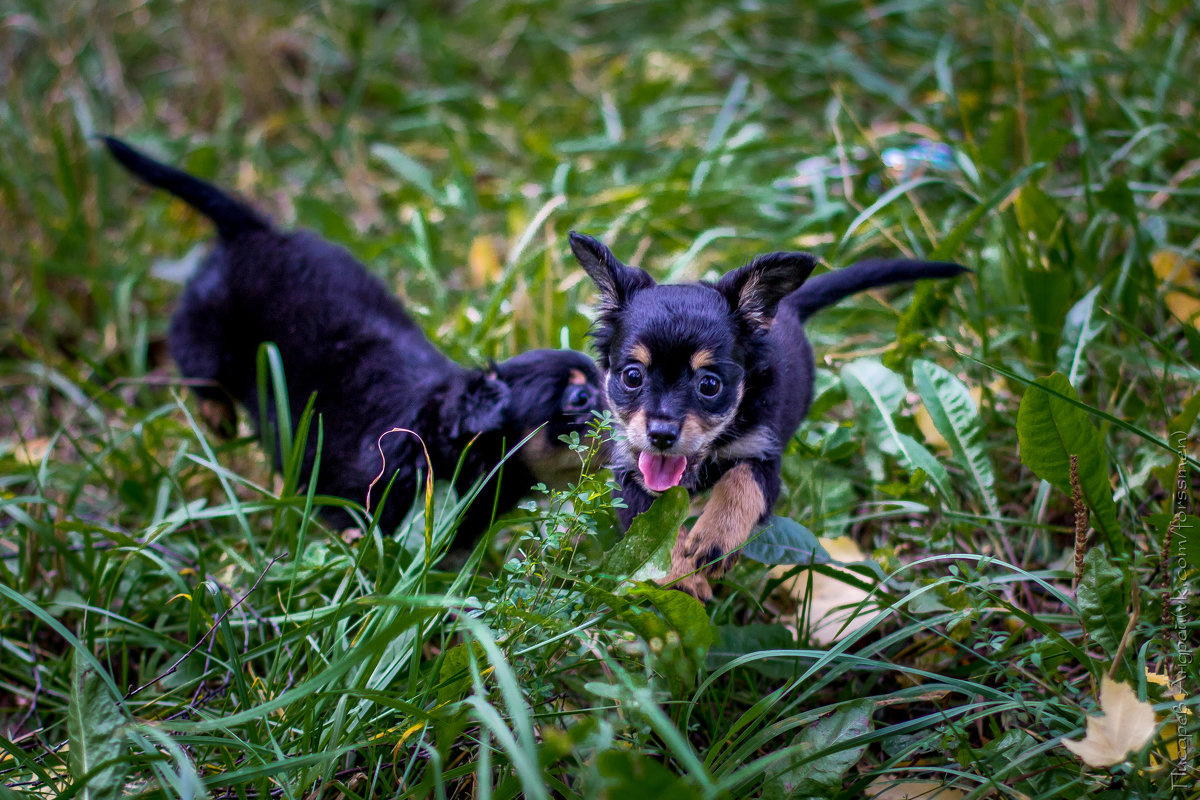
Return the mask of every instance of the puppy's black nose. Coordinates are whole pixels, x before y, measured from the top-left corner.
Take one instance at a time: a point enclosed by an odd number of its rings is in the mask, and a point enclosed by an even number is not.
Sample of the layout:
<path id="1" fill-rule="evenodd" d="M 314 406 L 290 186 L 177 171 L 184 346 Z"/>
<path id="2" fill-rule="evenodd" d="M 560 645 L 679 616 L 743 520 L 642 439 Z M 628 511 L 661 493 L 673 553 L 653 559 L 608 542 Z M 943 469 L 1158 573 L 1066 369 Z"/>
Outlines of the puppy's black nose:
<path id="1" fill-rule="evenodd" d="M 665 450 L 674 445 L 679 436 L 680 426 L 669 421 L 659 420 L 649 420 L 647 427 L 647 433 L 651 443 L 656 449 Z"/>

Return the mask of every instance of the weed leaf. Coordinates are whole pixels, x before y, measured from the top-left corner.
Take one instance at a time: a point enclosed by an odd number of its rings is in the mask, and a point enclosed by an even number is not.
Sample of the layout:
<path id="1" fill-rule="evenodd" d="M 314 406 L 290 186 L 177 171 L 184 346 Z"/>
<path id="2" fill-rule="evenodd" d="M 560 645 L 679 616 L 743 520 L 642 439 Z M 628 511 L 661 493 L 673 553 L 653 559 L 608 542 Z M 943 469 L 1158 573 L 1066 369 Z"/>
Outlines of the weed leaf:
<path id="1" fill-rule="evenodd" d="M 978 410 L 967 386 L 949 371 L 929 361 L 917 360 L 913 365 L 914 382 L 936 428 L 949 444 L 958 462 L 971 477 L 990 514 L 994 517 L 1001 516 L 994 486 L 995 480 L 992 466 L 984 445 L 983 427 Z"/>
<path id="2" fill-rule="evenodd" d="M 122 753 L 124 744 L 122 728 L 125 720 L 118 705 L 93 667 L 74 650 L 73 657 L 71 687 L 67 719 L 69 750 L 68 764 L 72 778 L 77 781 L 88 775 L 87 784 L 79 796 L 87 800 L 108 800 L 119 796 L 122 786 L 122 774 L 116 765 L 110 765 L 97 772 L 92 772 L 101 764 L 116 758 Z"/>
<path id="3" fill-rule="evenodd" d="M 825 563 L 832 560 L 821 545 L 817 536 L 804 526 L 792 519 L 775 516 L 762 531 L 750 538 L 740 551 L 741 556 L 762 563 L 772 565 L 783 565 Z"/>
<path id="4" fill-rule="evenodd" d="M 679 529 L 688 516 L 689 501 L 686 489 L 682 487 L 674 487 L 660 496 L 648 510 L 635 518 L 624 538 L 606 557 L 601 566 L 601 571 L 612 576 L 629 576 L 635 574 L 663 548 L 669 549 L 673 544 Z"/>
<path id="5" fill-rule="evenodd" d="M 842 787 L 842 777 L 861 757 L 866 745 L 846 748 L 838 746 L 848 740 L 866 735 L 872 730 L 872 714 L 876 704 L 871 700 L 857 700 L 843 705 L 831 715 L 806 728 L 795 746 L 804 761 L 791 767 L 777 771 L 769 778 L 763 793 L 763 798 L 824 797 Z M 826 753 L 808 761 L 812 753 Z"/>
<path id="6" fill-rule="evenodd" d="M 903 382 L 895 373 L 874 359 L 859 359 L 845 366 L 841 374 L 847 390 L 856 407 L 865 410 L 868 429 L 872 431 L 873 438 L 884 452 L 897 457 L 909 470 L 923 469 L 939 493 L 943 495 L 947 476 L 945 469 L 927 449 L 896 428 L 893 418 L 907 392 Z"/>
<path id="7" fill-rule="evenodd" d="M 1094 547 L 1086 555 L 1077 595 L 1077 606 L 1081 621 L 1089 636 L 1111 656 L 1115 653 L 1128 622 L 1128 617 L 1123 575 L 1120 569 L 1111 563 L 1104 547 Z"/>
<path id="8" fill-rule="evenodd" d="M 605 797 L 652 797 L 658 800 L 689 800 L 697 796 L 695 789 L 684 783 L 669 770 L 653 759 L 628 750 L 606 750 L 597 757 L 598 772 L 605 786 L 605 792 L 599 795 Z"/>
<path id="9" fill-rule="evenodd" d="M 1061 398 L 1078 399 L 1077 394 L 1064 375 L 1056 373 L 1036 381 L 1027 389 L 1019 407 L 1017 425 L 1021 461 L 1036 475 L 1064 493 L 1071 494 L 1069 464 L 1071 455 L 1078 455 L 1079 478 L 1084 500 L 1092 514 L 1093 524 L 1112 542 L 1120 541 L 1115 505 L 1109 480 L 1108 460 L 1104 452 L 1100 435 L 1092 425 L 1087 412 Z"/>
<path id="10" fill-rule="evenodd" d="M 790 650 L 796 647 L 795 637 L 781 624 L 752 623 L 746 624 L 721 625 L 716 629 L 717 641 L 708 651 L 706 663 L 709 670 L 714 670 L 734 660 L 752 654 L 761 654 L 767 651 Z M 797 659 L 783 659 L 760 656 L 743 665 L 773 679 L 784 680 L 794 677 L 801 662 Z"/>
<path id="11" fill-rule="evenodd" d="M 1096 299 L 1101 287 L 1097 286 L 1082 297 L 1067 313 L 1057 354 L 1057 367 L 1060 372 L 1065 372 L 1069 382 L 1073 384 L 1078 380 L 1087 347 L 1104 329 L 1103 322 L 1092 325 L 1092 319 Z"/>

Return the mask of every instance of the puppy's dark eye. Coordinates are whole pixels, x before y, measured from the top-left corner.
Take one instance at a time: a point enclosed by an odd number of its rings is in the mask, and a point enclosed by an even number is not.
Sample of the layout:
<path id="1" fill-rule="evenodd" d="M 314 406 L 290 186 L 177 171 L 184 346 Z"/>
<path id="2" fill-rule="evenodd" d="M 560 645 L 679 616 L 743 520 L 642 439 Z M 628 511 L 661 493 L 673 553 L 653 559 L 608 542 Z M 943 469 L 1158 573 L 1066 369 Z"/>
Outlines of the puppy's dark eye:
<path id="1" fill-rule="evenodd" d="M 644 381 L 644 375 L 641 367 L 634 365 L 629 365 L 621 373 L 622 382 L 628 389 L 635 389 L 641 387 Z"/>
<path id="2" fill-rule="evenodd" d="M 711 398 L 715 397 L 720 393 L 722 386 L 720 379 L 713 375 L 703 375 L 699 380 L 697 384 L 697 389 L 700 394 L 707 398 Z"/>
<path id="3" fill-rule="evenodd" d="M 589 408 L 591 401 L 591 393 L 585 386 L 573 386 L 569 387 L 564 397 L 563 406 L 564 410 L 571 411 L 581 411 Z"/>

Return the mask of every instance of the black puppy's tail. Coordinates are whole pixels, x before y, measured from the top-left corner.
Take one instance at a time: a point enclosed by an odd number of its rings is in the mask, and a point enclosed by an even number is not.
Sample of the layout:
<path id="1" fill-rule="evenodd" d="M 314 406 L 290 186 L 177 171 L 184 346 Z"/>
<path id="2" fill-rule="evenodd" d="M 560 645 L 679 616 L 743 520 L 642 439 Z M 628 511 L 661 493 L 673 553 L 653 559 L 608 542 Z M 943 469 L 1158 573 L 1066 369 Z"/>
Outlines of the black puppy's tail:
<path id="1" fill-rule="evenodd" d="M 115 137 L 105 135 L 104 140 L 109 151 L 117 161 L 133 174 L 148 184 L 165 190 L 180 198 L 212 221 L 221 237 L 228 240 L 248 231 L 268 229 L 271 225 L 264 216 L 247 204 L 234 198 L 212 185 L 183 171 L 158 162 Z"/>
<path id="2" fill-rule="evenodd" d="M 853 294 L 876 287 L 931 278 L 950 278 L 971 270 L 953 262 L 933 262 L 905 259 L 871 259 L 813 277 L 786 297 L 780 304 L 794 310 L 802 320 L 806 320 L 819 310 L 836 303 Z"/>

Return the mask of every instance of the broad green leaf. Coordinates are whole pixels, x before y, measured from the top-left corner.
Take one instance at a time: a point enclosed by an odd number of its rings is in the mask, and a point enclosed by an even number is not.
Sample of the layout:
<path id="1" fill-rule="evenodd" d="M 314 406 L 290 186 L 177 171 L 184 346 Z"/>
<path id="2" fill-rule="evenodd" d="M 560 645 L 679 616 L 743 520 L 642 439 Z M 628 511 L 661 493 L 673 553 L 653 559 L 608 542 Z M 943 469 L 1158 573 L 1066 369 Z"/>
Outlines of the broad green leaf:
<path id="1" fill-rule="evenodd" d="M 843 786 L 843 775 L 859 761 L 867 745 L 837 749 L 845 741 L 868 734 L 873 728 L 872 716 L 875 706 L 875 701 L 864 699 L 844 704 L 831 715 L 804 729 L 797 742 L 799 751 L 797 759 L 808 758 L 812 759 L 774 772 L 764 787 L 763 798 L 826 797 Z"/>
<path id="2" fill-rule="evenodd" d="M 828 562 L 831 558 L 822 547 L 817 536 L 804 526 L 792 519 L 776 516 L 758 533 L 752 536 L 739 552 L 741 556 L 767 565 L 782 565 L 822 563 Z"/>
<path id="3" fill-rule="evenodd" d="M 1077 591 L 1077 606 L 1080 618 L 1089 637 L 1098 644 L 1111 656 L 1115 653 L 1128 622 L 1127 605 L 1122 571 L 1111 562 L 1105 548 L 1098 546 L 1092 548 L 1085 556 L 1082 574 Z"/>
<path id="4" fill-rule="evenodd" d="M 706 665 L 710 672 L 742 656 L 767 651 L 795 649 L 796 645 L 795 636 L 783 626 L 778 624 L 753 623 L 724 625 L 716 628 L 717 641 L 708 651 Z M 801 663 L 800 659 L 785 659 L 765 657 L 745 663 L 745 668 L 754 670 L 770 678 L 784 680 L 795 676 Z"/>
<path id="5" fill-rule="evenodd" d="M 1137 212 L 1136 202 L 1127 182 L 1116 177 L 1112 177 L 1108 182 L 1096 195 L 1097 200 L 1105 207 L 1112 211 L 1119 217 L 1126 220 L 1135 219 Z"/>
<path id="6" fill-rule="evenodd" d="M 1035 181 L 1021 187 L 1017 194 L 1013 205 L 1020 228 L 1023 232 L 1032 233 L 1042 240 L 1047 240 L 1052 237 L 1062 215 L 1061 210 L 1054 200 L 1044 192 Z"/>
<path id="7" fill-rule="evenodd" d="M 947 476 L 945 469 L 929 451 L 910 437 L 898 431 L 892 418 L 907 392 L 903 382 L 896 374 L 874 359 L 860 359 L 846 365 L 842 371 L 843 381 L 854 404 L 867 414 L 865 422 L 879 448 L 885 452 L 896 457 L 910 470 L 922 469 L 932 482 L 940 495 L 944 495 Z"/>
<path id="8" fill-rule="evenodd" d="M 896 438 L 900 446 L 899 458 L 912 472 L 920 468 L 931 481 L 939 494 L 944 495 L 948 481 L 948 474 L 945 468 L 925 446 L 908 435 L 897 431 Z"/>
<path id="9" fill-rule="evenodd" d="M 1173 441 L 1178 441 L 1181 435 L 1185 440 L 1200 413 L 1200 391 L 1197 391 L 1184 405 L 1182 410 L 1171 419 L 1169 434 Z"/>
<path id="10" fill-rule="evenodd" d="M 950 445 L 958 462 L 971 477 L 991 516 L 998 518 L 1001 514 L 994 486 L 995 480 L 992 466 L 984 445 L 983 427 L 978 410 L 967 386 L 949 371 L 929 361 L 917 360 L 913 365 L 914 382 L 935 426 Z"/>
<path id="11" fill-rule="evenodd" d="M 73 654 L 70 695 L 67 711 L 67 727 L 69 747 L 68 764 L 72 778 L 77 781 L 95 770 L 98 765 L 116 758 L 124 751 L 123 726 L 126 720 L 117 702 L 93 667 L 75 650 Z M 85 787 L 79 796 L 85 800 L 106 800 L 120 796 L 124 776 L 118 765 L 110 765 L 89 776 Z"/>
<path id="12" fill-rule="evenodd" d="M 1100 435 L 1093 426 L 1086 412 L 1062 398 L 1079 399 L 1074 389 L 1063 375 L 1056 373 L 1031 383 L 1023 398 L 1018 411 L 1017 426 L 1021 461 L 1036 475 L 1067 494 L 1071 495 L 1070 476 L 1070 455 L 1078 455 L 1078 475 L 1083 498 L 1091 513 L 1091 523 L 1112 543 L 1122 542 L 1109 477 L 1109 468 Z"/>
<path id="13" fill-rule="evenodd" d="M 689 500 L 687 492 L 683 487 L 674 487 L 659 497 L 649 509 L 635 518 L 625 536 L 602 562 L 601 571 L 612 576 L 630 576 L 636 573 L 664 547 L 669 551 L 674 542 L 680 527 L 687 518 L 689 510 Z"/>
<path id="14" fill-rule="evenodd" d="M 635 589 L 634 594 L 649 599 L 672 629 L 679 635 L 680 641 L 693 659 L 702 660 L 716 639 L 715 631 L 703 604 L 684 592 L 672 589 L 665 589 L 646 583 Z"/>
<path id="15" fill-rule="evenodd" d="M 889 421 L 899 408 L 907 392 L 903 382 L 897 374 L 875 359 L 861 358 L 847 364 L 841 370 L 842 380 L 858 405 L 875 408 L 881 417 Z M 890 426 L 872 418 L 867 423 L 868 427 L 881 433 L 886 433 Z"/>
<path id="16" fill-rule="evenodd" d="M 654 800 L 691 800 L 697 796 L 695 787 L 688 785 L 656 760 L 639 752 L 624 749 L 603 751 L 597 758 L 598 773 L 604 784 L 604 791 L 598 795 L 611 798 L 634 797 L 656 798 Z"/>
<path id="17" fill-rule="evenodd" d="M 463 698 L 471 689 L 472 679 L 469 666 L 472 654 L 482 670 L 487 661 L 486 654 L 482 645 L 477 640 L 458 644 L 447 651 L 442 661 L 438 676 L 439 687 L 437 692 L 439 705 Z"/>
<path id="18" fill-rule="evenodd" d="M 1062 332 L 1060 345 L 1057 352 L 1057 369 L 1067 375 L 1068 381 L 1074 384 L 1079 376 L 1081 367 L 1085 364 L 1084 355 L 1089 344 L 1093 340 L 1103 331 L 1104 323 L 1092 323 L 1095 301 L 1101 287 L 1096 286 L 1077 302 L 1067 313 Z"/>
<path id="19" fill-rule="evenodd" d="M 677 691 L 693 684 L 698 670 L 715 638 L 714 630 L 703 605 L 691 596 L 675 589 L 663 589 L 647 582 L 633 588 L 632 595 L 646 597 L 657 612 L 635 604 L 619 614 L 648 645 L 654 657 L 654 667 Z"/>

